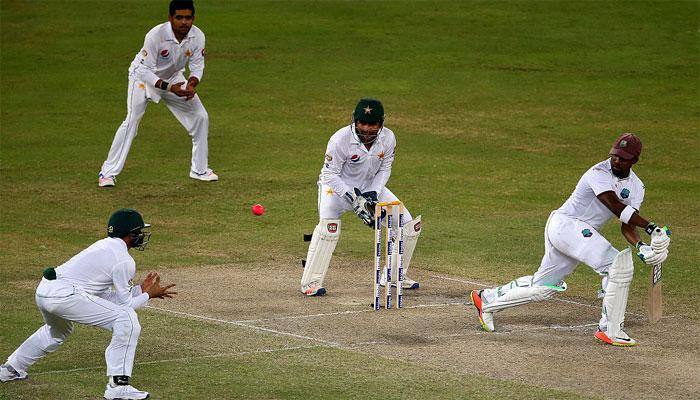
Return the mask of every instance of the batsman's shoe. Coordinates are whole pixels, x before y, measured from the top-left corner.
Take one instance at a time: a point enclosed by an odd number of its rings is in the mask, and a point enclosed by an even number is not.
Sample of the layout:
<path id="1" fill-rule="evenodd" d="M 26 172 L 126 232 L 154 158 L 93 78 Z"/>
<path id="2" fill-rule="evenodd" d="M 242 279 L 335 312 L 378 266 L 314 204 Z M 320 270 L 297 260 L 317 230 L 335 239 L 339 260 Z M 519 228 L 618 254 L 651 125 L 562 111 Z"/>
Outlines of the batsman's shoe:
<path id="1" fill-rule="evenodd" d="M 116 178 L 112 177 L 104 177 L 101 175 L 99 175 L 98 182 L 98 186 L 101 187 L 111 187 L 115 186 Z"/>
<path id="2" fill-rule="evenodd" d="M 214 173 L 211 169 L 208 169 L 206 173 L 200 174 L 193 172 L 195 171 L 190 171 L 190 175 L 189 173 L 190 178 L 191 178 L 203 181 L 218 181 L 218 175 Z"/>
<path id="3" fill-rule="evenodd" d="M 321 286 L 317 283 L 313 282 L 309 284 L 302 287 L 301 290 L 306 296 L 321 296 L 325 294 L 326 293 L 326 289 Z"/>
<path id="4" fill-rule="evenodd" d="M 23 380 L 28 378 L 28 374 L 24 371 L 19 371 L 15 370 L 12 366 L 8 364 L 0 365 L 0 382 L 6 382 L 16 380 Z"/>
<path id="5" fill-rule="evenodd" d="M 481 296 L 482 290 L 472 290 L 470 295 L 474 306 L 477 309 L 480 322 L 483 329 L 488 332 L 493 332 L 495 329 L 494 324 L 493 313 L 487 312 L 483 312 L 482 308 L 483 302 Z"/>
<path id="6" fill-rule="evenodd" d="M 611 339 L 606 332 L 598 328 L 594 335 L 596 339 L 604 343 L 609 344 L 614 346 L 625 347 L 631 347 L 637 345 L 637 341 L 629 337 L 624 331 L 620 330 L 615 338 Z"/>
<path id="7" fill-rule="evenodd" d="M 147 392 L 138 390 L 130 385 L 118 385 L 112 386 L 111 384 L 107 384 L 106 389 L 104 394 L 104 398 L 110 400 L 135 400 L 146 399 L 150 398 L 150 394 Z"/>

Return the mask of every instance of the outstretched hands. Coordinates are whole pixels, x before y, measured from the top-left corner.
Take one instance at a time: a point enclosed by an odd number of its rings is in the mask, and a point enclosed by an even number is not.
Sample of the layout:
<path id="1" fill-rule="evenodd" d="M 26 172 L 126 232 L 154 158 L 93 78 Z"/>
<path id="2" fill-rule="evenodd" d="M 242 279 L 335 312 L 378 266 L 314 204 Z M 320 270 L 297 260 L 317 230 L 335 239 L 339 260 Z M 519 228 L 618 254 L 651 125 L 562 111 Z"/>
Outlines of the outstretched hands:
<path id="1" fill-rule="evenodd" d="M 172 298 L 172 294 L 173 295 L 177 294 L 177 292 L 169 290 L 176 285 L 175 284 L 171 284 L 164 286 L 160 286 L 160 277 L 158 273 L 154 272 L 149 272 L 141 284 L 141 288 L 143 293 L 148 293 L 149 298 Z"/>

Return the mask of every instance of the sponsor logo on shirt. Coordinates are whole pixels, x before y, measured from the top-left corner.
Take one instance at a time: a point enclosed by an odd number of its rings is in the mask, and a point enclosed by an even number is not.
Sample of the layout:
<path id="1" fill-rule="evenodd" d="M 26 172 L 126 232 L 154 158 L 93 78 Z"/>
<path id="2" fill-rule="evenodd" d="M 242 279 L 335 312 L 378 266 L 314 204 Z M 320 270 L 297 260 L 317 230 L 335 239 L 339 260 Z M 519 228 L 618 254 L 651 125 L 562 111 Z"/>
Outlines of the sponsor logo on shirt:
<path id="1" fill-rule="evenodd" d="M 202 49 L 201 52 L 202 57 L 205 57 L 206 55 L 205 49 Z"/>
<path id="2" fill-rule="evenodd" d="M 351 156 L 350 159 L 352 162 L 356 162 L 360 161 L 360 156 L 356 154 L 355 154 Z"/>
<path id="3" fill-rule="evenodd" d="M 629 189 L 625 188 L 624 187 L 620 193 L 620 197 L 623 199 L 627 199 L 629 197 L 630 193 Z"/>
<path id="4" fill-rule="evenodd" d="M 587 228 L 585 229 L 583 229 L 581 233 L 582 233 L 583 237 L 585 237 L 587 238 L 592 236 L 593 234 L 591 230 Z"/>
<path id="5" fill-rule="evenodd" d="M 337 223 L 328 223 L 327 225 L 327 229 L 329 233 L 336 233 L 338 228 L 338 227 Z"/>
<path id="6" fill-rule="evenodd" d="M 147 53 L 146 49 L 142 49 L 141 53 L 143 57 L 147 57 L 148 55 L 148 51 Z"/>
<path id="7" fill-rule="evenodd" d="M 169 51 L 166 49 L 165 49 L 161 51 L 160 54 L 161 57 L 165 58 L 169 57 Z"/>

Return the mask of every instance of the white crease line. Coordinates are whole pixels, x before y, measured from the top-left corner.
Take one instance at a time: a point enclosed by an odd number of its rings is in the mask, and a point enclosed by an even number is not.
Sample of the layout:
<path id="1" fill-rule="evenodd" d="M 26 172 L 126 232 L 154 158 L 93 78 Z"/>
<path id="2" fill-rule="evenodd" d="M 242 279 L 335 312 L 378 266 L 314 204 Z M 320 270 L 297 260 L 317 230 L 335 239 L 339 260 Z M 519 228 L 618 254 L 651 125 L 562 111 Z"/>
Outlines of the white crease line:
<path id="1" fill-rule="evenodd" d="M 202 359 L 227 357 L 231 357 L 267 353 L 272 353 L 295 350 L 316 348 L 325 346 L 314 345 L 301 346 L 287 347 L 273 349 L 266 349 L 233 353 L 228 353 L 205 355 L 185 357 L 170 359 L 155 360 L 142 362 L 136 362 L 135 365 L 145 365 L 165 363 Z M 93 370 L 98 370 L 105 369 L 104 365 L 99 366 L 86 367 L 63 370 L 56 370 L 33 373 L 31 374 L 32 376 L 54 374 L 69 373 Z"/>
<path id="2" fill-rule="evenodd" d="M 251 329 L 279 335 L 286 336 L 323 343 L 328 346 L 338 348 L 344 347 L 338 343 L 308 336 L 300 335 L 292 333 L 251 325 L 244 323 L 203 316 L 160 308 L 151 306 L 147 306 L 147 308 L 191 318 L 204 320 L 228 324 L 234 325 Z"/>
<path id="3" fill-rule="evenodd" d="M 487 285 L 480 283 L 467 280 L 447 277 L 442 276 L 438 275 L 431 275 L 432 278 L 440 279 L 475 285 L 482 287 L 490 287 Z M 551 298 L 550 301 L 554 301 L 568 303 L 591 308 L 600 309 L 600 306 L 583 303 L 568 299 L 556 298 Z M 645 319 L 646 315 L 630 312 L 629 311 L 625 314 Z"/>
<path id="4" fill-rule="evenodd" d="M 238 320 L 232 322 L 245 324 L 283 320 L 288 320 L 310 318 L 330 316 L 345 315 L 371 312 L 375 312 L 374 308 L 366 310 L 347 310 L 338 312 L 326 313 L 310 314 L 287 316 L 267 318 L 263 319 L 245 320 Z M 403 307 L 403 309 L 413 309 L 435 307 L 447 307 L 457 305 L 466 305 L 472 303 L 462 302 L 452 302 L 448 303 L 422 304 L 407 307 Z M 380 311 L 385 309 L 383 307 Z"/>

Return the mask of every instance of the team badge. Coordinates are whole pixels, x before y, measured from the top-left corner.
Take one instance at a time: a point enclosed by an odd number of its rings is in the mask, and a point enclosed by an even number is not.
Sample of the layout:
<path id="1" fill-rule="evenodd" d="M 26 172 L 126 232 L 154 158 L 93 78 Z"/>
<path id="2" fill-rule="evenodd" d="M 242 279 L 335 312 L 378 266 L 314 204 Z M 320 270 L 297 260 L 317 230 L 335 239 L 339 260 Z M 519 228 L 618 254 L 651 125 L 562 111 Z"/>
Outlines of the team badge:
<path id="1" fill-rule="evenodd" d="M 356 154 L 350 157 L 350 160 L 353 162 L 358 162 L 360 160 L 360 156 Z"/>
<path id="2" fill-rule="evenodd" d="M 327 224 L 327 229 L 329 233 L 336 233 L 338 228 L 338 224 L 336 223 L 331 223 Z"/>
<path id="3" fill-rule="evenodd" d="M 139 83 L 138 86 L 139 89 L 145 89 L 145 85 L 143 83 Z"/>
<path id="4" fill-rule="evenodd" d="M 383 151 L 378 154 L 378 158 L 381 160 L 383 160 L 385 155 L 384 151 Z"/>
<path id="5" fill-rule="evenodd" d="M 113 226 L 110 225 L 108 228 L 108 233 L 113 233 L 114 229 Z"/>
<path id="6" fill-rule="evenodd" d="M 325 158 L 328 162 L 332 161 L 333 158 L 332 157 L 330 154 L 326 154 L 325 157 Z"/>
<path id="7" fill-rule="evenodd" d="M 582 235 L 587 238 L 592 236 L 593 234 L 591 230 L 587 228 L 581 231 Z"/>
<path id="8" fill-rule="evenodd" d="M 142 49 L 142 52 L 141 53 L 143 57 L 147 57 L 148 55 L 148 51 L 147 53 L 146 49 Z"/>
<path id="9" fill-rule="evenodd" d="M 627 146 L 627 141 L 625 140 L 621 140 L 618 147 L 623 148 Z"/>
<path id="10" fill-rule="evenodd" d="M 366 106 L 363 110 L 365 114 L 371 114 L 371 113 L 373 109 L 368 106 Z"/>
<path id="11" fill-rule="evenodd" d="M 189 57 L 193 54 L 192 53 L 188 48 L 185 52 L 185 56 L 188 57 Z"/>
<path id="12" fill-rule="evenodd" d="M 166 49 L 165 49 L 160 52 L 161 57 L 166 58 L 169 56 L 169 51 Z"/>
<path id="13" fill-rule="evenodd" d="M 328 188 L 326 191 L 326 193 L 329 197 L 330 196 L 334 195 L 334 192 L 332 188 Z"/>
<path id="14" fill-rule="evenodd" d="M 629 197 L 630 193 L 630 192 L 627 188 L 623 188 L 621 192 L 620 193 L 620 197 L 623 199 L 627 199 Z"/>

